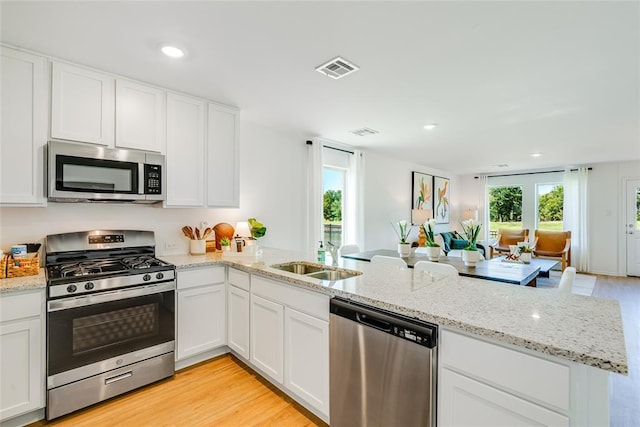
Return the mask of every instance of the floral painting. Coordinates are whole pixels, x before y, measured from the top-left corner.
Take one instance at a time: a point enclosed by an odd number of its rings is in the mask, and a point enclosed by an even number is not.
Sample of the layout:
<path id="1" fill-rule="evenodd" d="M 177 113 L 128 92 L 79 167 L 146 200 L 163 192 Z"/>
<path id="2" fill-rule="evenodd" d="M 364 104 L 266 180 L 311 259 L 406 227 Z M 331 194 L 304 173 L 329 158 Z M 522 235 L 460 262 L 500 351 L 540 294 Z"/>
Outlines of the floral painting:
<path id="1" fill-rule="evenodd" d="M 413 184 L 412 189 L 412 210 L 418 209 L 421 210 L 426 210 L 433 211 L 433 177 L 434 176 L 417 172 L 412 172 L 412 180 Z"/>
<path id="2" fill-rule="evenodd" d="M 450 194 L 449 179 L 440 177 L 434 177 L 434 202 L 435 206 L 434 211 L 434 216 L 436 220 L 436 223 L 450 223 Z"/>

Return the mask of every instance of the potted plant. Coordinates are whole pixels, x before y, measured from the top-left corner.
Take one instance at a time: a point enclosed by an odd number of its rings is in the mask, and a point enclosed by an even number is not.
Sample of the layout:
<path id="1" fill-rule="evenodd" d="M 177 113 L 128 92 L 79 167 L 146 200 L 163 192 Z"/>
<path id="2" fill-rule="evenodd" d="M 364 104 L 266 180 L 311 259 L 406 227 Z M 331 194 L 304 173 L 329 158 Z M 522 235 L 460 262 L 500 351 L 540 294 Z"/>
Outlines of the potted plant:
<path id="1" fill-rule="evenodd" d="M 230 251 L 231 249 L 230 244 L 230 240 L 228 237 L 224 237 L 220 239 L 220 244 L 222 252 L 223 251 Z"/>
<path id="2" fill-rule="evenodd" d="M 462 259 L 465 265 L 470 267 L 474 267 L 481 257 L 476 244 L 481 226 L 475 219 L 469 219 L 461 222 L 462 232 L 469 244 L 462 250 Z"/>
<path id="3" fill-rule="evenodd" d="M 426 238 L 427 256 L 430 261 L 438 261 L 440 254 L 440 245 L 435 242 L 435 235 L 433 229 L 436 220 L 432 218 L 426 221 L 422 226 L 422 228 L 425 234 Z"/>
<path id="4" fill-rule="evenodd" d="M 407 257 L 410 253 L 411 248 L 411 244 L 407 240 L 412 228 L 406 220 L 402 220 L 398 222 L 397 221 L 396 226 L 392 226 L 395 232 L 399 239 L 398 248 L 398 252 L 401 257 Z"/>
<path id="5" fill-rule="evenodd" d="M 531 262 L 532 252 L 533 254 L 533 248 L 530 247 L 528 243 L 524 243 L 524 244 L 518 246 L 519 258 L 522 262 L 523 262 L 527 264 Z"/>

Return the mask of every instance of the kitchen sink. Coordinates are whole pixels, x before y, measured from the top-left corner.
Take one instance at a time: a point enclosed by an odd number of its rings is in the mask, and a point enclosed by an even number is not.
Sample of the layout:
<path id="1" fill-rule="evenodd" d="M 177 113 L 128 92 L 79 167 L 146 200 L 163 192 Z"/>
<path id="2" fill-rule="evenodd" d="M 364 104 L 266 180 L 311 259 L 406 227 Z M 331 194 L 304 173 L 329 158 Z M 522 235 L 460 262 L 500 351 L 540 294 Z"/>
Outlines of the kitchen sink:
<path id="1" fill-rule="evenodd" d="M 305 275 L 310 273 L 314 273 L 323 271 L 324 265 L 305 262 L 292 262 L 290 263 L 273 265 L 272 267 L 283 271 L 291 272 L 296 274 Z"/>
<path id="2" fill-rule="evenodd" d="M 297 261 L 288 263 L 272 265 L 271 267 L 280 270 L 297 274 L 316 279 L 331 281 L 342 280 L 358 276 L 362 274 L 362 272 L 331 267 L 322 264 L 318 264 L 304 261 Z"/>
<path id="3" fill-rule="evenodd" d="M 318 272 L 308 274 L 305 276 L 315 278 L 322 280 L 327 280 L 332 281 L 341 280 L 357 276 L 363 273 L 355 271 L 331 270 L 325 270 Z"/>

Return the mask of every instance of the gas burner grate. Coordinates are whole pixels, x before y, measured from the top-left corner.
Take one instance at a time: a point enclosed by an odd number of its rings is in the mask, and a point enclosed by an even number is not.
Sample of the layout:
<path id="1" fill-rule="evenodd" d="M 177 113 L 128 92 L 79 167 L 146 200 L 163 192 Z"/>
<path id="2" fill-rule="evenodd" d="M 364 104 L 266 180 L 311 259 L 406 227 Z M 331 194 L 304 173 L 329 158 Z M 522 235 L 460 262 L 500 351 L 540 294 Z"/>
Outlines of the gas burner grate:
<path id="1" fill-rule="evenodd" d="M 122 260 L 123 264 L 128 268 L 133 269 L 142 269 L 160 266 L 164 264 L 152 256 L 144 255 L 143 256 L 129 257 Z"/>

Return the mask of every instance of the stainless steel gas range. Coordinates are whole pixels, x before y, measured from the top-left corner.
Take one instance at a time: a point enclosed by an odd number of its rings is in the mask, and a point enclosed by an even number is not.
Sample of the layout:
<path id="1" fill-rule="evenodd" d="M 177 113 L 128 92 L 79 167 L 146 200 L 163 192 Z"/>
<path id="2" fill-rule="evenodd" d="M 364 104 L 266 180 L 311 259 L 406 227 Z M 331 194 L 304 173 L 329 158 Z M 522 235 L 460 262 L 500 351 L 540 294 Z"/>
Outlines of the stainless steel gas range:
<path id="1" fill-rule="evenodd" d="M 47 309 L 47 420 L 55 418 L 161 379 L 172 376 L 174 372 L 175 324 L 175 267 L 156 258 L 154 233 L 149 231 L 115 230 L 96 230 L 92 231 L 51 235 L 46 238 Z"/>

